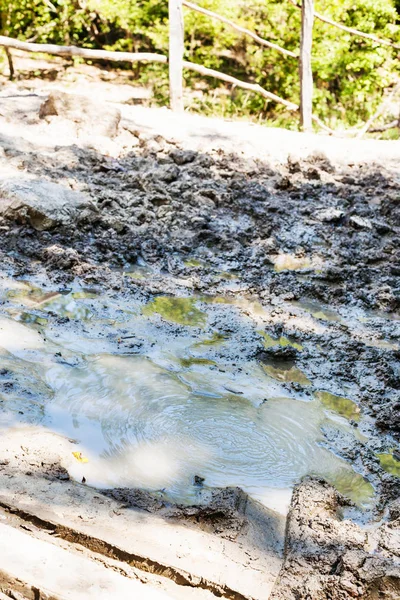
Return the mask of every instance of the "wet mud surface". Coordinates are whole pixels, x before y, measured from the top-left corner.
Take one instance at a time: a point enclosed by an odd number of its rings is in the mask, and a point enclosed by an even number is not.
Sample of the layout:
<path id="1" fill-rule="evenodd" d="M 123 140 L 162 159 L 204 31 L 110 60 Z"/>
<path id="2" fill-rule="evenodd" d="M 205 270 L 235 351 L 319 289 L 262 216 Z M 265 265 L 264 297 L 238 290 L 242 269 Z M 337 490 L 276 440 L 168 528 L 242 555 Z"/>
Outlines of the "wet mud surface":
<path id="1" fill-rule="evenodd" d="M 62 143 L 46 150 L 31 140 L 0 134 L 0 175 L 38 178 L 86 195 L 87 205 L 67 220 L 49 223 L 28 210 L 1 213 L 1 354 L 0 401 L 21 422 L 47 423 L 42 408 L 44 396 L 52 397 L 56 384 L 48 390 L 37 370 L 25 369 L 23 361 L 43 343 L 56 379 L 94 356 L 110 355 L 119 360 L 150 360 L 149 377 L 172 370 L 195 395 L 214 393 L 229 413 L 234 405 L 241 417 L 256 422 L 278 397 L 302 407 L 297 416 L 304 432 L 315 423 L 318 433 L 309 452 L 328 456 L 333 466 L 319 472 L 308 463 L 295 468 L 274 487 L 290 489 L 305 475 L 315 475 L 296 487 L 289 509 L 284 564 L 272 598 L 396 598 L 400 590 L 398 524 L 398 503 L 400 483 L 400 173 L 392 164 L 336 162 L 317 152 L 278 163 L 225 152 L 192 150 L 189 143 L 148 133 L 122 119 L 112 156 L 98 145 Z M 154 512 L 170 510 L 184 519 L 215 525 L 226 534 L 241 527 L 241 517 L 233 517 L 227 508 L 197 506 L 198 489 L 238 485 L 263 502 L 263 486 L 255 474 L 249 485 L 234 464 L 232 481 L 201 471 L 203 463 L 194 461 L 183 477 L 186 487 L 163 497 L 154 481 L 140 486 L 154 491 L 149 497 L 133 490 L 133 483 L 122 476 L 108 485 L 94 470 L 88 474 L 79 462 L 74 466 L 59 467 L 53 478 L 71 477 L 97 487 L 122 504 Z M 34 97 L 15 113 L 9 108 L 7 121 L 43 129 L 57 125 L 59 117 L 38 118 L 42 100 Z M 20 355 L 17 340 L 24 332 L 8 328 L 10 322 L 27 328 L 36 339 L 29 339 Z M 271 461 L 271 482 L 275 465 L 291 462 L 284 450 Z M 289 503 L 280 498 L 268 506 L 285 514 Z M 203 433 L 193 424 L 193 438 L 200 441 L 209 424 L 205 423 Z M 273 392 L 264 397 L 264 376 Z M 124 431 L 113 444 L 127 443 Z M 261 458 L 255 445 L 254 465 Z M 336 464 L 345 465 L 339 478 Z M 307 411 L 318 406 L 318 417 Z M 269 479 L 259 466 L 254 471 Z M 73 430 L 60 433 L 73 437 Z"/>

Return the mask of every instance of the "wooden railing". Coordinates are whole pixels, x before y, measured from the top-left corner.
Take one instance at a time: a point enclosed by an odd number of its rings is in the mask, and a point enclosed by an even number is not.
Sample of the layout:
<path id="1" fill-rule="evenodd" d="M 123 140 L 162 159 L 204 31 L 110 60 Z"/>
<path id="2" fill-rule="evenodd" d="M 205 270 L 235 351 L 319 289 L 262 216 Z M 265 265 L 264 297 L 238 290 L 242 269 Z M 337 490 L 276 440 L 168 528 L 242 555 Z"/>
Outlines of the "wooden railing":
<path id="1" fill-rule="evenodd" d="M 26 42 L 0 35 L 0 46 L 5 47 L 10 67 L 10 74 L 14 70 L 9 49 L 16 49 L 28 52 L 41 52 L 57 56 L 70 57 L 75 56 L 90 60 L 125 61 L 131 63 L 141 61 L 165 63 L 169 64 L 170 104 L 172 110 L 179 112 L 184 111 L 183 95 L 184 69 L 192 70 L 206 77 L 212 77 L 259 94 L 268 99 L 285 106 L 288 111 L 300 111 L 300 126 L 303 131 L 312 131 L 312 121 L 316 122 L 322 129 L 330 133 L 335 133 L 323 124 L 312 112 L 313 88 L 313 80 L 311 64 L 312 54 L 312 36 L 314 19 L 318 19 L 353 35 L 366 38 L 376 43 L 393 47 L 400 50 L 400 46 L 389 40 L 381 39 L 373 35 L 340 24 L 314 11 L 314 0 L 302 0 L 301 5 L 295 0 L 287 0 L 302 11 L 300 47 L 298 54 L 264 38 L 253 32 L 214 12 L 201 7 L 187 0 L 169 0 L 169 55 L 143 52 L 115 52 L 80 48 L 75 46 L 64 46 Z M 225 73 L 184 60 L 184 20 L 183 7 L 220 21 L 242 34 L 250 37 L 257 43 L 286 56 L 298 59 L 300 83 L 300 101 L 299 105 L 278 96 L 258 84 L 243 81 Z M 358 133 L 363 136 L 380 113 L 380 108 Z"/>
<path id="2" fill-rule="evenodd" d="M 256 42 L 279 52 L 287 56 L 298 58 L 299 62 L 300 94 L 300 101 L 299 106 L 291 104 L 290 110 L 300 110 L 300 128 L 304 131 L 312 131 L 312 121 L 317 122 L 322 129 L 331 133 L 335 133 L 323 124 L 312 112 L 313 91 L 312 58 L 312 43 L 314 19 L 318 19 L 325 23 L 338 28 L 353 35 L 368 39 L 378 44 L 389 46 L 400 49 L 398 44 L 338 23 L 314 11 L 314 0 L 301 0 L 300 4 L 295 0 L 288 1 L 302 11 L 301 26 L 300 49 L 298 54 L 284 48 L 261 37 L 255 33 L 212 11 L 203 8 L 187 0 L 169 0 L 170 8 L 170 24 L 171 22 L 171 15 L 182 24 L 180 28 L 181 36 L 179 48 L 183 50 L 184 34 L 182 5 L 211 18 L 219 20 L 242 34 L 249 36 Z M 176 72 L 180 65 L 178 56 L 173 61 L 170 54 L 170 72 L 174 74 L 170 78 L 171 83 L 175 79 L 183 81 L 182 73 Z M 242 81 L 240 86 L 261 93 L 266 97 L 272 98 L 271 92 L 267 92 L 259 86 L 252 84 L 243 85 Z M 178 100 L 176 104 L 172 104 L 173 92 L 171 89 L 171 109 L 176 110 L 183 110 L 183 100 Z M 276 102 L 287 105 L 287 101 L 273 94 Z M 360 130 L 365 133 L 369 128 Z"/>

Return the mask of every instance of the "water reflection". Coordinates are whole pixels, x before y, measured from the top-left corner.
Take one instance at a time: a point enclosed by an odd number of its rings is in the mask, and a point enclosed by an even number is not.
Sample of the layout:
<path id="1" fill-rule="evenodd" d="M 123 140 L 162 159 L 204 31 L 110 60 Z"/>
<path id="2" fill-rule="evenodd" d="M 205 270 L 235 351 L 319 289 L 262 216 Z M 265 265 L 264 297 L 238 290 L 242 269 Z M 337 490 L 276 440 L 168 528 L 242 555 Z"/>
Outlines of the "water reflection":
<path id="1" fill-rule="evenodd" d="M 327 397 L 319 396 L 308 402 L 294 390 L 288 391 L 285 384 L 293 381 L 307 386 L 311 382 L 293 363 L 261 364 L 237 354 L 237 360 L 223 363 L 217 352 L 233 342 L 231 337 L 209 328 L 200 335 L 193 327 L 206 326 L 209 306 L 192 297 L 179 298 L 159 296 L 139 310 L 130 303 L 118 303 L 109 319 L 112 302 L 88 292 L 46 293 L 24 284 L 16 287 L 14 296 L 8 296 L 15 318 L 0 316 L 0 347 L 6 348 L 0 356 L 0 369 L 4 368 L 1 396 L 3 410 L 28 411 L 29 418 L 78 441 L 80 450 L 89 460 L 87 464 L 71 461 L 71 474 L 81 481 L 83 474 L 88 484 L 102 486 L 131 486 L 162 490 L 170 497 L 183 501 L 192 501 L 197 493 L 192 481 L 195 474 L 205 478 L 205 484 L 211 486 L 240 486 L 255 497 L 284 512 L 293 486 L 304 474 L 313 473 L 325 477 L 365 506 L 371 501 L 372 488 L 343 460 L 322 446 L 321 426 L 326 418 Z M 112 344 L 117 332 L 110 323 L 124 327 L 123 336 L 134 341 L 139 337 L 148 343 L 128 351 L 141 354 L 122 356 L 123 348 Z M 235 299 L 233 304 L 255 320 L 267 312 L 261 304 L 244 299 Z M 161 327 L 154 313 L 171 322 L 187 326 L 182 333 L 167 336 L 170 328 Z M 329 408 L 347 417 L 348 399 L 332 397 Z M 87 323 L 52 323 L 52 313 L 84 321 L 90 318 L 90 332 Z M 275 344 L 297 346 L 288 338 L 270 339 Z M 14 391 L 7 390 L 8 375 L 14 368 Z M 29 387 L 35 390 L 29 412 L 26 391 Z M 242 316 L 233 310 L 232 319 Z M 28 302 L 30 310 L 20 308 Z"/>
<path id="2" fill-rule="evenodd" d="M 292 305 L 298 307 L 303 310 L 311 314 L 315 318 L 319 320 L 324 320 L 334 322 L 341 322 L 341 317 L 336 312 L 330 309 L 324 305 L 314 300 L 302 299 L 304 300 L 295 301 L 291 302 Z"/>
<path id="3" fill-rule="evenodd" d="M 317 402 L 303 403 L 290 398 L 270 396 L 266 380 L 264 393 L 268 401 L 256 406 L 246 396 L 220 390 L 214 397 L 193 388 L 188 380 L 158 366 L 144 357 L 122 357 L 102 355 L 71 372 L 61 365 L 53 365 L 47 374 L 47 380 L 56 393 L 48 412 L 49 424 L 60 432 L 80 440 L 90 462 L 85 467 L 85 477 L 90 484 L 102 486 L 143 486 L 155 489 L 165 488 L 170 496 L 183 501 L 190 500 L 196 492 L 192 484 L 194 474 L 200 474 L 210 486 L 239 485 L 257 497 L 262 498 L 268 488 L 288 489 L 305 474 L 313 472 L 339 480 L 346 472 L 350 481 L 352 470 L 346 463 L 319 445 L 321 424 L 324 418 L 323 407 Z M 365 502 L 371 498 L 367 493 L 360 501 Z"/>

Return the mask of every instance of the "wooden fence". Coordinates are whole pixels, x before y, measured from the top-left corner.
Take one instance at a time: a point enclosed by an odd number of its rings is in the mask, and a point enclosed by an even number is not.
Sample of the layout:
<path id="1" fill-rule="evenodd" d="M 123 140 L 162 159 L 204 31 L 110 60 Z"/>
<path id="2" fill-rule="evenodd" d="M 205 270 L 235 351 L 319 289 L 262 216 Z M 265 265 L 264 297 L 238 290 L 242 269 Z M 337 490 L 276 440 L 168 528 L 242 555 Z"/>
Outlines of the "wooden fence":
<path id="1" fill-rule="evenodd" d="M 183 95 L 184 69 L 192 70 L 206 77 L 212 77 L 259 94 L 268 99 L 284 105 L 288 111 L 300 111 L 300 128 L 304 131 L 312 131 L 312 121 L 316 122 L 322 129 L 330 133 L 335 133 L 323 124 L 312 112 L 313 88 L 313 80 L 311 63 L 312 55 L 312 37 L 314 18 L 354 35 L 368 39 L 376 43 L 393 47 L 400 50 L 400 46 L 389 40 L 381 39 L 373 35 L 340 24 L 314 11 L 314 0 L 302 0 L 300 5 L 296 0 L 288 0 L 302 12 L 299 54 L 261 37 L 255 33 L 212 11 L 203 8 L 187 0 L 169 0 L 169 55 L 141 52 L 133 53 L 86 49 L 73 46 L 62 46 L 50 44 L 40 44 L 25 42 L 0 35 L 0 45 L 5 48 L 10 68 L 10 75 L 14 72 L 10 48 L 28 52 L 40 52 L 63 57 L 79 57 L 90 60 L 104 60 L 118 62 L 124 61 L 132 63 L 140 61 L 168 63 L 169 67 L 170 95 L 171 110 L 179 112 L 184 110 Z M 256 84 L 240 80 L 234 77 L 202 65 L 184 60 L 184 20 L 183 7 L 220 21 L 242 34 L 249 36 L 256 42 L 272 50 L 299 59 L 300 101 L 299 105 L 280 97 Z M 358 134 L 364 135 L 377 117 L 382 113 L 380 107 Z"/>

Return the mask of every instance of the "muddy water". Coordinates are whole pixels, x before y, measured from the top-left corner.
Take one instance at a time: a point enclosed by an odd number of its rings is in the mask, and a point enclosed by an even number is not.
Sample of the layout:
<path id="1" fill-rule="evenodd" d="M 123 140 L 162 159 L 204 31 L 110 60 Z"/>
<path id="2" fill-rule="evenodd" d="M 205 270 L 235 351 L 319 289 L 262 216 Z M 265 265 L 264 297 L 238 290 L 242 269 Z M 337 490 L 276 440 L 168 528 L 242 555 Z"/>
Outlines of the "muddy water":
<path id="1" fill-rule="evenodd" d="M 85 463 L 66 456 L 70 474 L 80 481 L 83 476 L 88 484 L 101 487 L 120 486 L 144 487 L 179 501 L 194 501 L 199 488 L 194 483 L 194 476 L 202 477 L 207 486 L 239 486 L 269 506 L 282 512 L 287 509 L 293 485 L 303 476 L 311 473 L 325 477 L 362 506 L 369 506 L 374 489 L 346 462 L 325 447 L 321 429 L 329 419 L 346 432 L 353 431 L 349 419 L 359 415 L 357 407 L 348 399 L 324 393 L 304 395 L 303 391 L 289 390 L 286 384 L 292 381 L 306 387 L 312 383 L 298 367 L 264 365 L 237 353 L 232 361 L 224 355 L 235 342 L 230 335 L 216 330 L 214 312 L 219 306 L 193 298 L 158 297 L 148 302 L 103 297 L 80 290 L 56 292 L 27 284 L 10 282 L 3 285 L 3 306 L 0 318 L 0 359 L 1 405 L 7 417 L 35 422 L 78 441 Z M 267 346 L 274 342 L 286 347 L 292 343 L 288 338 L 277 339 L 259 334 L 259 309 L 245 323 Z M 243 320 L 236 307 L 223 309 L 232 311 L 232 319 Z"/>

